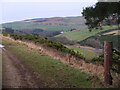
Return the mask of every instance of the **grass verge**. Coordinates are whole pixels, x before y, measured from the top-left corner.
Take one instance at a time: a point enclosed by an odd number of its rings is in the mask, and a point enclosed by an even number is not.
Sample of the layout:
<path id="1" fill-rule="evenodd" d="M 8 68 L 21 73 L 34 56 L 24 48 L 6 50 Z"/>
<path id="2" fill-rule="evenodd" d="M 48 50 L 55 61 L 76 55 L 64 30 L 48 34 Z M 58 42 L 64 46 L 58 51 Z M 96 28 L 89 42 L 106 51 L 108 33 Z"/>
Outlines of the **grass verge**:
<path id="1" fill-rule="evenodd" d="M 17 43 L 6 39 L 3 39 L 3 43 L 7 49 L 19 56 L 21 60 L 23 60 L 29 64 L 34 70 L 40 74 L 40 79 L 41 81 L 46 83 L 48 87 L 53 87 L 51 88 L 59 87 L 63 88 L 72 87 L 70 88 L 75 87 L 83 88 L 94 87 L 100 87 L 99 85 L 99 81 L 96 81 L 97 86 L 94 86 L 92 85 L 93 81 L 86 78 L 91 75 L 89 75 L 85 73 L 81 72 L 81 70 L 74 69 L 73 67 L 69 67 L 69 66 L 64 64 L 57 60 L 51 58 L 47 56 L 42 56 L 41 53 L 35 50 L 31 49 L 25 45 L 21 43 Z"/>

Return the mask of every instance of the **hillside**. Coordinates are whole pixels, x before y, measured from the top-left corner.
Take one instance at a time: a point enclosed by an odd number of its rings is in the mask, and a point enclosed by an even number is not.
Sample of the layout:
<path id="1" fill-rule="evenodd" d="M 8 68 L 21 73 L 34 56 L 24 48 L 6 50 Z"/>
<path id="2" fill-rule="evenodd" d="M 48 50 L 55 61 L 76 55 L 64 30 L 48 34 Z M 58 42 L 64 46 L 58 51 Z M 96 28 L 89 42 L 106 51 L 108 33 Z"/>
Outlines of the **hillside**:
<path id="1" fill-rule="evenodd" d="M 60 34 L 54 37 L 65 37 L 69 39 L 70 40 L 77 41 L 81 41 L 91 36 L 93 36 L 100 32 L 105 31 L 111 29 L 117 28 L 117 26 L 115 25 L 111 26 L 113 27 L 109 26 L 103 26 L 103 30 L 99 30 L 98 28 L 98 30 L 94 30 L 91 32 L 90 33 L 88 29 L 75 31 L 67 32 Z"/>
<path id="2" fill-rule="evenodd" d="M 104 47 L 103 46 L 104 41 L 112 41 L 113 43 L 113 47 L 117 49 L 119 49 L 119 41 L 118 43 L 119 39 L 119 35 L 120 36 L 118 32 L 120 30 L 118 30 L 116 25 L 112 25 L 114 26 L 103 26 L 103 30 L 99 30 L 98 28 L 98 30 L 94 30 L 91 32 L 90 33 L 88 29 L 84 30 L 75 31 L 67 32 L 60 34 L 54 37 L 65 37 L 69 40 L 78 42 L 80 45 L 84 46 L 88 46 L 100 49 Z"/>
<path id="3" fill-rule="evenodd" d="M 93 36 L 87 38 L 82 41 L 78 42 L 82 45 L 86 45 L 97 48 L 103 48 L 104 42 L 105 41 L 112 41 L 113 43 L 113 48 L 118 49 L 116 50 L 120 50 L 120 45 L 119 47 L 120 41 L 119 43 L 120 39 L 120 35 L 119 31 L 120 29 L 116 28 L 117 29 L 111 29 L 104 31 L 101 32 Z"/>
<path id="4" fill-rule="evenodd" d="M 21 21 L 18 21 L 9 23 L 5 23 L 4 22 L 3 27 L 10 28 L 17 30 L 23 31 L 26 32 L 30 32 L 36 29 L 41 29 L 49 31 L 67 31 L 73 29 L 85 29 L 87 28 L 85 24 L 83 23 L 85 23 L 85 19 L 83 17 L 79 16 L 77 17 L 59 17 L 45 18 L 41 18 L 29 19 Z"/>
<path id="5" fill-rule="evenodd" d="M 57 88 L 88 88 L 93 87 L 91 88 L 98 87 L 105 87 L 101 84 L 100 79 L 94 76 L 93 78 L 91 75 L 84 72 L 80 69 L 76 69 L 68 64 L 66 62 L 66 64 L 59 60 L 58 61 L 55 57 L 54 59 L 41 51 L 31 47 L 26 44 L 15 41 L 7 37 L 4 37 L 3 40 L 3 45 L 5 45 L 5 50 L 3 54 L 3 61 L 4 67 L 6 67 L 4 72 L 3 72 L 5 76 L 4 77 L 3 82 L 4 82 L 3 84 L 5 88 L 12 87 L 27 87 L 31 88 L 31 86 L 34 87 L 38 87 Z M 12 77 L 13 75 L 14 74 L 15 74 L 15 78 Z M 26 81 L 22 82 L 21 82 L 21 79 Z M 13 80 L 14 84 L 12 85 L 11 83 Z M 51 52 L 53 50 L 47 50 Z M 10 67 L 10 68 L 6 66 L 9 65 Z M 9 83 L 5 84 L 7 83 L 5 82 L 11 82 Z M 20 77 L 20 80 L 17 78 Z M 35 78 L 32 77 L 37 77 L 37 79 Z M 56 51 L 55 55 L 57 53 Z M 12 76 L 11 77 L 7 77 L 10 76 Z M 17 80 L 15 79 L 16 77 L 17 79 Z M 99 68 L 101 69 L 100 66 Z M 95 66 L 94 64 L 93 66 Z M 29 44 L 30 46 L 30 43 Z M 12 73 L 13 72 L 15 73 Z M 21 73 L 18 73 L 19 72 Z M 24 77 L 21 77 L 22 76 Z M 26 85 L 27 84 L 29 85 Z"/>
<path id="6" fill-rule="evenodd" d="M 53 49 L 53 47 L 46 47 L 45 45 L 45 41 L 50 42 L 49 40 L 45 39 L 42 40 L 42 38 L 41 38 L 42 42 L 44 40 L 44 44 L 43 46 L 37 43 L 33 43 L 30 38 L 32 37 L 27 36 L 26 39 L 29 38 L 29 42 L 17 40 L 9 37 L 3 36 L 3 44 L 5 47 L 5 51 L 2 52 L 5 52 L 3 60 L 7 62 L 5 63 L 9 63 L 8 60 L 13 63 L 18 64 L 20 69 L 15 70 L 14 72 L 17 73 L 21 68 L 27 64 L 34 70 L 36 70 L 33 72 L 37 72 L 39 76 L 41 77 L 37 79 L 41 80 L 39 81 L 45 83 L 45 87 L 99 87 L 103 87 L 103 84 L 99 81 L 103 79 L 104 78 L 98 79 L 101 77 L 102 77 L 104 71 L 102 66 L 100 65 L 96 65 L 91 63 L 91 61 L 88 62 L 90 63 L 86 63 L 86 59 L 84 62 L 84 60 L 79 58 L 79 61 L 76 57 L 76 59 L 72 56 L 68 56 L 68 54 L 65 54 L 65 52 L 58 52 L 62 50 L 63 51 L 63 47 L 62 49 L 57 46 L 60 46 L 61 48 L 61 45 L 57 43 L 54 45 L 54 49 L 56 45 L 59 49 L 57 50 Z M 83 52 L 90 54 L 90 52 L 88 53 L 88 52 L 77 48 L 71 47 L 68 48 L 75 49 L 77 50 L 74 52 Z M 10 71 L 11 73 L 14 66 L 11 65 L 10 68 L 6 69 L 7 70 L 8 70 L 5 75 L 10 75 L 12 74 L 8 72 Z M 24 64 L 19 64 L 19 62 L 16 62 L 16 60 L 18 56 L 18 61 L 22 61 L 23 59 Z M 32 39 L 38 42 L 39 42 L 38 37 L 35 36 L 36 40 L 34 39 Z M 51 46 L 51 44 L 50 43 L 46 43 L 47 46 Z M 9 51 L 13 53 L 10 54 L 6 53 Z M 91 74 L 93 74 L 97 75 L 97 76 L 91 76 Z M 25 75 L 21 73 L 20 73 L 19 75 Z M 28 74 L 31 76 L 34 76 L 30 74 Z M 91 53 L 91 55 L 95 55 L 93 54 Z M 4 63 L 4 65 L 8 65 L 6 64 Z M 84 72 L 86 72 L 87 73 L 82 73 Z M 21 40 L 23 40 L 22 37 Z M 24 72 L 27 73 L 29 73 L 28 72 Z M 39 82 L 38 85 L 40 85 Z M 15 34 L 14 37 L 16 36 Z M 72 53 L 73 55 L 73 50 Z M 12 58 L 10 57 L 13 56 Z M 11 67 L 12 69 L 10 69 Z M 29 69 L 27 70 L 29 71 Z M 24 79 L 23 77 L 22 79 Z M 13 38 L 13 35 L 12 36 Z M 7 57 L 9 58 L 6 58 Z M 81 69 L 78 69 L 79 68 Z M 82 69 L 82 72 L 81 71 Z M 94 83 L 94 86 L 93 85 Z"/>

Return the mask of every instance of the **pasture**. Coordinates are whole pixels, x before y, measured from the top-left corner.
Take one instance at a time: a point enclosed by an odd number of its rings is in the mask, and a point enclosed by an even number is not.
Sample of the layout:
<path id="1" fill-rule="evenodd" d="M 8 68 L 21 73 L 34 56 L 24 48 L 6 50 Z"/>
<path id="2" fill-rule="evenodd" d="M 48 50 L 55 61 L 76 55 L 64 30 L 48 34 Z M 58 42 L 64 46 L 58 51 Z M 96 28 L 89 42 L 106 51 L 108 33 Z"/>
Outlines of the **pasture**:
<path id="1" fill-rule="evenodd" d="M 60 34 L 54 37 L 66 37 L 70 40 L 77 41 L 81 41 L 89 37 L 96 35 L 96 34 L 101 32 L 104 31 L 111 29 L 117 28 L 117 26 L 115 25 L 111 26 L 103 26 L 103 30 L 97 29 L 98 30 L 95 29 L 90 32 L 89 31 L 88 29 L 84 30 L 76 31 L 66 32 L 62 34 Z"/>

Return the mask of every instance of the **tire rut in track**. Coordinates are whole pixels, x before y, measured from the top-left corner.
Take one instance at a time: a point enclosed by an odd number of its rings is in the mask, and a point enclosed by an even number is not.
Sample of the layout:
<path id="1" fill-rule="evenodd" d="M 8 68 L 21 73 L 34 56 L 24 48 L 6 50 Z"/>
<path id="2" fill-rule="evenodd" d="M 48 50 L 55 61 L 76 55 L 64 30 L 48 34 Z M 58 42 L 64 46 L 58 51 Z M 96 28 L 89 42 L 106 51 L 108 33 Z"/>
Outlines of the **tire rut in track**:
<path id="1" fill-rule="evenodd" d="M 38 74 L 32 70 L 31 71 L 30 67 L 20 60 L 19 59 L 16 55 L 13 54 L 6 50 L 4 50 L 3 53 L 3 88 L 38 88 L 45 87 L 40 81 L 39 82 L 40 78 Z"/>

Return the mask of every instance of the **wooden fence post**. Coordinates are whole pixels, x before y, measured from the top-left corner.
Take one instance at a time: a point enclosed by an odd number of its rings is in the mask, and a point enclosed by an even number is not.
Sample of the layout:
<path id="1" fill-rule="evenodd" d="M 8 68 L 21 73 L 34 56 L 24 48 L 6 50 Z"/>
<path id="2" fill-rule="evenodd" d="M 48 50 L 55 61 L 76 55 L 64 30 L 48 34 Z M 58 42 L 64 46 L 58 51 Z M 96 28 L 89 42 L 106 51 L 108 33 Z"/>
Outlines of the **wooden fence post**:
<path id="1" fill-rule="evenodd" d="M 112 42 L 109 42 L 105 41 L 104 44 L 104 83 L 110 85 L 112 85 L 112 79 L 110 71 L 112 64 L 111 66 L 112 54 Z"/>

